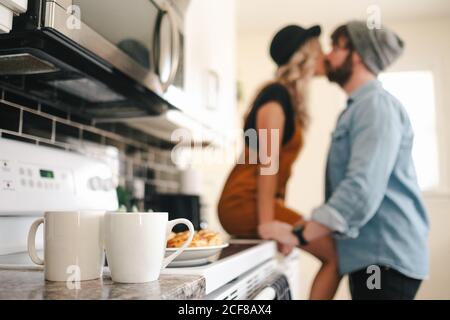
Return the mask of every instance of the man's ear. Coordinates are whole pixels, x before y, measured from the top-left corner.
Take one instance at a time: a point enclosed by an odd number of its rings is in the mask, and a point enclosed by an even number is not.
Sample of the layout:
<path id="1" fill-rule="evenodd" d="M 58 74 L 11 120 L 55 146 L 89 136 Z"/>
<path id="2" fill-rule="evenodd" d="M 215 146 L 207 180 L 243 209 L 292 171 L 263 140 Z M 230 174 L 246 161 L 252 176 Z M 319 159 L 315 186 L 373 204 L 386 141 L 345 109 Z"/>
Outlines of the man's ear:
<path id="1" fill-rule="evenodd" d="M 352 59 L 353 65 L 361 64 L 362 62 L 362 60 L 359 54 L 355 51 L 353 51 L 352 55 Z"/>

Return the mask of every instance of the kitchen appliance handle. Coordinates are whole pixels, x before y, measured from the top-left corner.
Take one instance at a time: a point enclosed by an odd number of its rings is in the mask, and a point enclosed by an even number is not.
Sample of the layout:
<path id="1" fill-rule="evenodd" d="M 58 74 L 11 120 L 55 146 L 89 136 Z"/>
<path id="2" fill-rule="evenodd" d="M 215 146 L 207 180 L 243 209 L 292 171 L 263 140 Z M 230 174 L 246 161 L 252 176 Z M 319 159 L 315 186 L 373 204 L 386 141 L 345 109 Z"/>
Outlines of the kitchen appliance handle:
<path id="1" fill-rule="evenodd" d="M 175 16 L 176 14 L 173 8 L 167 11 L 171 20 L 172 30 L 173 49 L 172 56 L 172 64 L 171 73 L 169 78 L 170 84 L 171 86 L 175 81 L 175 80 L 180 62 L 180 36 L 177 21 Z"/>
<path id="2" fill-rule="evenodd" d="M 266 287 L 253 298 L 253 300 L 276 300 L 276 292 L 274 288 L 270 287 Z"/>
<path id="3" fill-rule="evenodd" d="M 40 218 L 33 222 L 33 223 L 30 228 L 28 235 L 28 252 L 31 259 L 35 264 L 40 265 L 44 265 L 44 260 L 41 259 L 37 254 L 35 241 L 37 229 L 38 229 L 39 225 L 44 223 L 44 218 Z"/>
<path id="4" fill-rule="evenodd" d="M 189 246 L 192 241 L 195 231 L 193 225 L 189 220 L 181 218 L 182 219 L 176 219 L 168 222 L 167 235 L 171 232 L 175 225 L 180 224 L 185 224 L 189 229 L 190 234 L 189 235 L 188 240 L 174 253 L 167 257 L 163 260 L 162 269 L 166 268 L 174 259 L 178 256 Z"/>
<path id="5" fill-rule="evenodd" d="M 180 61 L 180 37 L 178 32 L 178 27 L 174 10 L 167 4 L 166 5 L 164 1 L 165 6 L 161 7 L 162 15 L 166 15 L 168 16 L 171 28 L 171 43 L 172 50 L 171 59 L 171 68 L 168 79 L 165 82 L 160 79 L 163 92 L 166 92 L 170 86 L 174 83 L 176 75 Z M 160 23 L 161 25 L 163 20 L 161 17 Z M 161 27 L 159 27 L 159 32 L 161 32 Z M 159 61 L 155 61 L 155 63 L 159 63 Z"/>

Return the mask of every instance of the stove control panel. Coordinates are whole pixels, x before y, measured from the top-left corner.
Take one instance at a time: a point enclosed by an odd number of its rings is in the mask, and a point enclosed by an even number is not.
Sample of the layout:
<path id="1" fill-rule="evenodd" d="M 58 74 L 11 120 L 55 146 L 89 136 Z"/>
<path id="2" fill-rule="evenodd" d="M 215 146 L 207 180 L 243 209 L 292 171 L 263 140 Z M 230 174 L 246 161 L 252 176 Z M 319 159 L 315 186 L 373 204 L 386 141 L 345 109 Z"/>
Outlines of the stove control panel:
<path id="1" fill-rule="evenodd" d="M 8 215 L 20 213 L 27 214 L 35 214 L 47 211 L 92 210 L 117 210 L 118 205 L 115 185 L 113 181 L 111 169 L 104 163 L 70 152 L 0 138 L 0 215 Z"/>

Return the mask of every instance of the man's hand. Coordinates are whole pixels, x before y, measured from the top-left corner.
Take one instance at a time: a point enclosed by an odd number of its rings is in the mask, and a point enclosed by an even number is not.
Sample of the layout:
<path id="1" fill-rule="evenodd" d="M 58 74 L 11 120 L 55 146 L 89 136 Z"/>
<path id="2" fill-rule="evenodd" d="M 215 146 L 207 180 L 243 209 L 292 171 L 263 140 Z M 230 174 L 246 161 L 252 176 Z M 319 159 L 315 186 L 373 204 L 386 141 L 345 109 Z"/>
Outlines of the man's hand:
<path id="1" fill-rule="evenodd" d="M 295 247 L 296 246 L 282 244 L 278 242 L 277 243 L 277 248 L 280 253 L 284 256 L 288 256 L 293 250 Z"/>
<path id="2" fill-rule="evenodd" d="M 277 241 L 281 245 L 287 248 L 282 251 L 289 253 L 288 247 L 295 247 L 299 245 L 298 239 L 292 232 L 293 227 L 289 224 L 277 221 L 272 222 L 268 223 L 258 226 L 258 232 L 262 239 L 269 240 L 273 240 Z"/>

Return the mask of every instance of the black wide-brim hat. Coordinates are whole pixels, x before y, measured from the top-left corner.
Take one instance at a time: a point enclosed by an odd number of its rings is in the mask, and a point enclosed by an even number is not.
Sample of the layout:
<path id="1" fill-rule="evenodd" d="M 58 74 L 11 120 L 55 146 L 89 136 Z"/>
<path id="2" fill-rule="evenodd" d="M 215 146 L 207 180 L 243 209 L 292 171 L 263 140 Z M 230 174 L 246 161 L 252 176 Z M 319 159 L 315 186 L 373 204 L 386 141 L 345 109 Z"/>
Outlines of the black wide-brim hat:
<path id="1" fill-rule="evenodd" d="M 281 66 L 289 62 L 290 59 L 293 55 L 305 42 L 311 38 L 320 36 L 321 32 L 321 27 L 318 25 L 312 26 L 311 28 L 307 29 L 297 25 L 289 25 L 278 31 L 274 37 L 270 46 L 270 54 L 275 63 L 279 66 Z"/>

